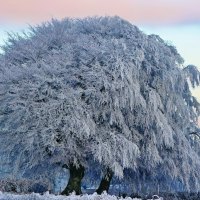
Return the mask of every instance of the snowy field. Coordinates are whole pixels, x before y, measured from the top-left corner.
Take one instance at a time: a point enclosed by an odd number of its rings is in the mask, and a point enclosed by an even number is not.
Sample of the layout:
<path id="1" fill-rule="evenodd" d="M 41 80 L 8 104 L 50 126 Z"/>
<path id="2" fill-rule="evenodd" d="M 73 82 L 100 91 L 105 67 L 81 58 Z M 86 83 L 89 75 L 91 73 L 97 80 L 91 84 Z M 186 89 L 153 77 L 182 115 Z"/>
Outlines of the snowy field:
<path id="1" fill-rule="evenodd" d="M 57 195 L 57 196 L 47 193 L 46 193 L 43 195 L 38 194 L 36 193 L 21 195 L 5 193 L 1 193 L 0 191 L 0 200 L 122 200 L 125 198 L 121 198 L 119 197 L 113 196 L 106 194 L 99 195 L 95 194 L 89 195 L 85 194 L 80 196 L 78 195 L 65 196 Z M 126 200 L 140 200 L 138 199 L 133 199 L 129 197 L 126 198 Z"/>

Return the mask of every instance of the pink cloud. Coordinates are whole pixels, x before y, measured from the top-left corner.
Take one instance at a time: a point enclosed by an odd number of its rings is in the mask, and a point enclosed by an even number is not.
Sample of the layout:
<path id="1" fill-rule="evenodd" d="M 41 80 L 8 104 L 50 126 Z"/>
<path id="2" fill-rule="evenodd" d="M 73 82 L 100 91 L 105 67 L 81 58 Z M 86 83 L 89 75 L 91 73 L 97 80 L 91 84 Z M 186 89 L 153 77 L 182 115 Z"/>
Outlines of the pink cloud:
<path id="1" fill-rule="evenodd" d="M 158 24 L 175 23 L 183 22 L 187 21 L 200 20 L 200 1 L 198 0 L 140 0 L 56 0 L 58 1 L 52 0 L 0 0 L 0 21 L 16 23 L 38 23 L 42 21 L 48 20 L 53 17 L 57 18 L 72 17 L 82 17 L 96 15 L 118 15 L 133 22 L 138 23 Z"/>

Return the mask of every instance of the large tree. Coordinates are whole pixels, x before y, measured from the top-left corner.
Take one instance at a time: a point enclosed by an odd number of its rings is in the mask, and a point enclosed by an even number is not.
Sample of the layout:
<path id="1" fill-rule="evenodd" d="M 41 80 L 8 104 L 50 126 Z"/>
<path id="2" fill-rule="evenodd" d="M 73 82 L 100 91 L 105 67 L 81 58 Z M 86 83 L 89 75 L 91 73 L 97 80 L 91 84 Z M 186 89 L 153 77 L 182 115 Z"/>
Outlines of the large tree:
<path id="1" fill-rule="evenodd" d="M 167 44 L 159 37 L 155 35 L 146 35 L 133 25 L 117 17 L 104 17 L 106 18 L 67 19 L 60 21 L 54 20 L 36 27 L 32 27 L 23 35 L 11 35 L 3 48 L 4 52 L 0 57 L 0 122 L 1 152 L 6 151 L 6 159 L 13 160 L 13 154 L 17 155 L 14 161 L 16 174 L 19 170 L 24 171 L 43 162 L 47 162 L 51 165 L 56 164 L 68 168 L 71 175 L 67 186 L 62 194 L 68 194 L 74 190 L 81 194 L 81 181 L 84 175 L 84 170 L 92 163 L 97 163 L 101 165 L 104 174 L 97 192 L 100 193 L 104 190 L 108 190 L 112 176 L 123 177 L 124 168 L 135 170 L 139 169 L 154 174 L 158 173 L 157 168 L 162 167 L 165 174 L 174 178 L 180 178 L 187 185 L 191 177 L 195 179 L 197 188 L 199 179 L 198 170 L 200 166 L 199 155 L 191 145 L 189 133 L 197 127 L 197 119 L 200 113 L 198 101 L 191 95 L 188 82 L 199 85 L 200 74 L 194 66 L 183 70 L 183 60 L 174 47 Z"/>

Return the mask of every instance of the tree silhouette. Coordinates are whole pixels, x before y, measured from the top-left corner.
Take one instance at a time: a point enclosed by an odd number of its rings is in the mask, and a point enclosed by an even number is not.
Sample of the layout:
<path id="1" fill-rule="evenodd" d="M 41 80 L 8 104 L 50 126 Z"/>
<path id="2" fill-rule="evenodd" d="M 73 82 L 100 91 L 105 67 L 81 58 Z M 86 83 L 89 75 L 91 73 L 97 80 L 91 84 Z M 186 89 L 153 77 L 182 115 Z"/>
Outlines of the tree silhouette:
<path id="1" fill-rule="evenodd" d="M 0 57 L 0 131 L 1 143 L 0 150 L 5 157 L 5 161 L 10 161 L 15 168 L 14 172 L 25 171 L 44 162 L 68 168 L 71 174 L 69 182 L 62 194 L 68 194 L 74 190 L 77 194 L 81 193 L 80 185 L 86 168 L 93 162 L 97 162 L 105 173 L 97 193 L 109 189 L 110 181 L 113 175 L 122 178 L 125 168 L 135 170 L 142 169 L 156 175 L 158 166 L 163 168 L 163 173 L 173 178 L 180 178 L 187 187 L 191 177 L 195 179 L 196 187 L 199 187 L 199 175 L 198 170 L 200 165 L 199 154 L 192 146 L 188 134 L 197 127 L 197 119 L 200 113 L 199 104 L 191 94 L 189 86 L 189 82 L 194 86 L 200 83 L 200 74 L 195 66 L 182 67 L 183 60 L 174 47 L 166 44 L 158 35 L 146 35 L 133 25 L 117 17 L 102 17 L 96 18 L 54 20 L 36 27 L 30 27 L 29 31 L 22 36 L 11 34 L 4 48 L 4 52 Z"/>

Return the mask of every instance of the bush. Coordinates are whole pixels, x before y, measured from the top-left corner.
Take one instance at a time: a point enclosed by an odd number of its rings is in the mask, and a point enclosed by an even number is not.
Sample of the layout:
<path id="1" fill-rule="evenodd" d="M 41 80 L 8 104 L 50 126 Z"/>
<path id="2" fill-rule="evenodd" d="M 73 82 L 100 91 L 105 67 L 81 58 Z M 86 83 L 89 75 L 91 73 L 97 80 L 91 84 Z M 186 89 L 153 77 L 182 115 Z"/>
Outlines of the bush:
<path id="1" fill-rule="evenodd" d="M 39 181 L 32 180 L 26 179 L 17 180 L 15 179 L 2 179 L 4 180 L 0 180 L 0 191 L 4 192 L 21 193 L 32 193 L 30 192 L 39 193 L 43 193 L 50 190 L 50 186 L 46 181 L 42 183 Z"/>

